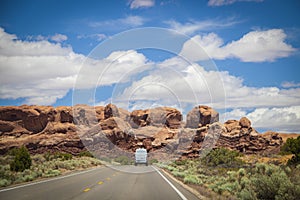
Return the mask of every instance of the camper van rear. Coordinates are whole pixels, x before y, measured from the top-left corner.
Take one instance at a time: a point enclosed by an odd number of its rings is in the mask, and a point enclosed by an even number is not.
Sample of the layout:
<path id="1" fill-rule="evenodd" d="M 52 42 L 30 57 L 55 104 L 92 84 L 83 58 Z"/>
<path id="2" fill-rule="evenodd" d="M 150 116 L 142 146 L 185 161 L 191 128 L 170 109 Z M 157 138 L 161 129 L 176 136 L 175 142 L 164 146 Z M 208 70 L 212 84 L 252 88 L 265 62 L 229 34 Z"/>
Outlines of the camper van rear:
<path id="1" fill-rule="evenodd" d="M 143 148 L 138 148 L 137 150 L 136 148 L 135 157 L 135 165 L 140 164 L 144 164 L 148 165 L 147 158 L 147 150 Z"/>

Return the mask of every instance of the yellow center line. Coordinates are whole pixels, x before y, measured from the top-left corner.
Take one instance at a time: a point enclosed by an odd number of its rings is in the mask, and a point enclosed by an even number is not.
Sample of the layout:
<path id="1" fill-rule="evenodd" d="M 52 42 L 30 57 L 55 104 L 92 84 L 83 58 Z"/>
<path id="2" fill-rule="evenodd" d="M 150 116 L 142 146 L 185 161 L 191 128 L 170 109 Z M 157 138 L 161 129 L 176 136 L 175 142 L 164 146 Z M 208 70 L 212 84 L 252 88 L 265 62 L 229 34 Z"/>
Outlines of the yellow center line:
<path id="1" fill-rule="evenodd" d="M 104 183 L 101 181 L 98 182 L 99 186 L 100 185 Z"/>
<path id="2" fill-rule="evenodd" d="M 87 188 L 83 191 L 86 192 L 90 191 L 90 188 Z"/>

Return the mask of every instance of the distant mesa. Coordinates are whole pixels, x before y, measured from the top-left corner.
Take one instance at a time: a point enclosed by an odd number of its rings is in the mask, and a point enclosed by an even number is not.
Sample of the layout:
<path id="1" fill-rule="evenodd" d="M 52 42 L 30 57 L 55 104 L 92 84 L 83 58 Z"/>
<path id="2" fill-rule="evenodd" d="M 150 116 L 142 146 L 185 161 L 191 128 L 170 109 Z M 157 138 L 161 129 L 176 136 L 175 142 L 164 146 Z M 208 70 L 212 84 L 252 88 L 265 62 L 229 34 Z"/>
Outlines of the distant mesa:
<path id="1" fill-rule="evenodd" d="M 120 108 L 112 104 L 107 104 L 109 105 L 92 107 L 84 105 L 78 105 L 74 107 L 61 106 L 56 108 L 49 106 L 0 106 L 0 154 L 4 154 L 13 148 L 25 145 L 31 153 L 43 153 L 49 151 L 61 151 L 74 154 L 78 154 L 87 148 L 100 154 L 108 154 L 115 150 L 129 152 L 133 152 L 139 147 L 145 147 L 149 153 L 153 152 L 161 155 L 176 154 L 183 157 L 192 158 L 199 156 L 199 150 L 205 147 L 207 139 L 211 137 L 211 134 L 217 134 L 219 138 L 215 142 L 215 147 L 225 147 L 230 149 L 234 149 L 247 154 L 264 153 L 271 153 L 278 152 L 283 142 L 282 138 L 278 133 L 272 132 L 265 134 L 260 134 L 252 127 L 249 119 L 243 117 L 239 120 L 228 120 L 223 124 L 219 122 L 219 113 L 210 107 L 201 105 L 195 107 L 188 113 L 184 123 L 182 113 L 175 108 L 163 107 L 141 110 L 135 110 L 131 112 Z"/>

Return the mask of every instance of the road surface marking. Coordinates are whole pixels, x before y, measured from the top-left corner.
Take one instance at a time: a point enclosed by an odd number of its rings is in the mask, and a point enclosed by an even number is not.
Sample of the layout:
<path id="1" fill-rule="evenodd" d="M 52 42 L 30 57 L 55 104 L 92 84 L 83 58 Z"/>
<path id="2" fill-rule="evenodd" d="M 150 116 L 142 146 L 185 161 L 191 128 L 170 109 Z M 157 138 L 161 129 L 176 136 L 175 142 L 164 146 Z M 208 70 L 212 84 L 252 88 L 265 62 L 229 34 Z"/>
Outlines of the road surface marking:
<path id="1" fill-rule="evenodd" d="M 100 185 L 104 183 L 101 181 L 98 182 L 99 186 Z"/>
<path id="2" fill-rule="evenodd" d="M 90 191 L 90 188 L 87 188 L 83 191 L 86 192 Z"/>
<path id="3" fill-rule="evenodd" d="M 188 200 L 174 185 L 159 171 L 156 167 L 152 166 L 152 168 L 154 168 L 159 175 L 172 187 L 181 198 L 183 200 Z"/>
<path id="4" fill-rule="evenodd" d="M 34 185 L 38 184 L 52 181 L 61 179 L 74 176 L 77 175 L 82 174 L 93 171 L 99 169 L 99 167 L 85 171 L 80 172 L 67 175 L 54 178 L 41 181 L 39 181 L 23 185 L 21 185 L 13 187 L 0 190 L 0 192 L 8 191 L 11 190 L 25 187 Z"/>
<path id="5" fill-rule="evenodd" d="M 108 181 L 111 179 L 109 177 L 105 179 Z"/>

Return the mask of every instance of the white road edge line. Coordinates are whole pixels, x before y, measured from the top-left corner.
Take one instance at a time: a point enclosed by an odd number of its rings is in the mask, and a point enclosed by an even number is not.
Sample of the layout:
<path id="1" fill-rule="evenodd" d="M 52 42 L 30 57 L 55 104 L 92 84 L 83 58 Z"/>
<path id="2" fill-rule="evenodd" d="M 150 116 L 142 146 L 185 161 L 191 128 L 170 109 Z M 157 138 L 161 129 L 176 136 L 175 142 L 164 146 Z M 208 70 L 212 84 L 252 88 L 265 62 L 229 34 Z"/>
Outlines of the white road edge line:
<path id="1" fill-rule="evenodd" d="M 25 185 L 21 185 L 13 187 L 0 190 L 0 193 L 3 192 L 11 190 L 25 187 L 34 185 L 47 182 L 51 182 L 52 181 L 61 179 L 74 176 L 77 175 L 82 174 L 93 171 L 102 167 L 96 167 L 96 168 L 85 171 L 83 171 L 67 175 L 54 178 L 40 181 L 35 182 L 26 184 Z"/>
<path id="2" fill-rule="evenodd" d="M 152 166 L 152 168 L 154 168 L 159 175 L 172 187 L 181 198 L 183 200 L 188 200 L 174 185 L 159 171 L 156 167 Z"/>

